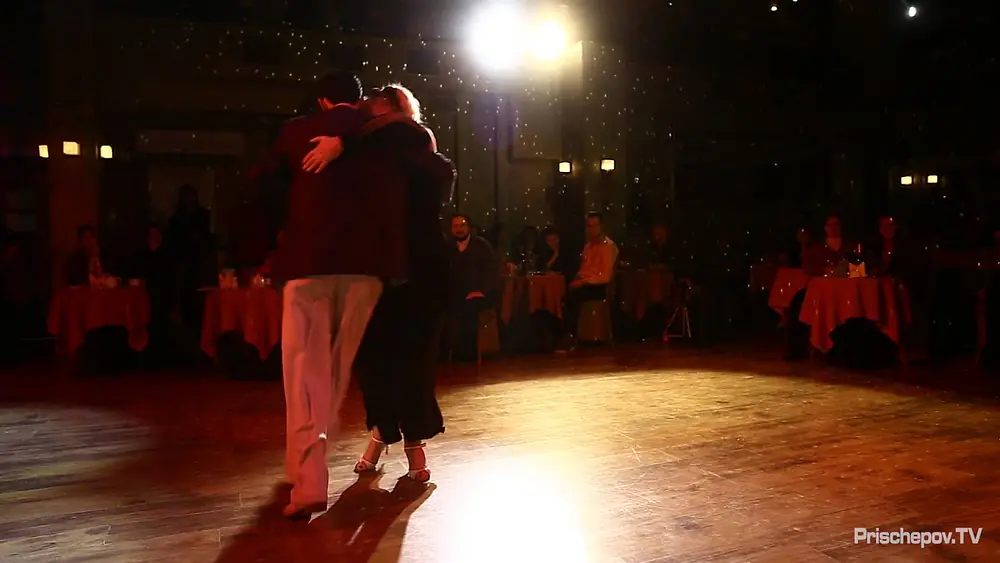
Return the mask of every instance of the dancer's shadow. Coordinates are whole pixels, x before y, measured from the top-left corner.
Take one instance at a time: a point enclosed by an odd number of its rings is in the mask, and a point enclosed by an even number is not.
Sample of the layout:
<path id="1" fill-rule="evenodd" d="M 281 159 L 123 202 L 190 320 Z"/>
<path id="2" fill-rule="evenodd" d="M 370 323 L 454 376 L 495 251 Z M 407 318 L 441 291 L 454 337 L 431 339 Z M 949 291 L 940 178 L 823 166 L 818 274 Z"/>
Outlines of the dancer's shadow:
<path id="1" fill-rule="evenodd" d="M 410 514 L 432 494 L 435 485 L 420 485 L 404 477 L 399 479 L 391 492 L 377 485 L 383 474 L 364 475 L 345 490 L 329 510 L 309 523 L 288 521 L 280 513 L 288 501 L 290 489 L 287 485 L 278 485 L 271 501 L 260 510 L 256 523 L 233 538 L 216 559 L 216 563 L 299 563 L 320 562 L 365 563 L 371 558 L 391 527 L 395 538 L 385 543 L 379 561 L 398 561 L 404 533 Z"/>

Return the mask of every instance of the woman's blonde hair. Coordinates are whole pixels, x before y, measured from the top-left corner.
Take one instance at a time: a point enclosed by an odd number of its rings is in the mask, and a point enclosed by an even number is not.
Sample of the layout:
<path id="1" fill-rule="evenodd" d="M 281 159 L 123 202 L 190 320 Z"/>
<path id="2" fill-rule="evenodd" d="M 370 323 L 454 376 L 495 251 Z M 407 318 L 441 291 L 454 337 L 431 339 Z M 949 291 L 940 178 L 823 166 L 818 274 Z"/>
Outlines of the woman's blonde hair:
<path id="1" fill-rule="evenodd" d="M 395 106 L 397 110 L 405 114 L 418 123 L 422 123 L 421 107 L 419 101 L 409 89 L 399 84 L 390 84 L 383 87 L 379 90 L 379 96 L 384 98 Z"/>

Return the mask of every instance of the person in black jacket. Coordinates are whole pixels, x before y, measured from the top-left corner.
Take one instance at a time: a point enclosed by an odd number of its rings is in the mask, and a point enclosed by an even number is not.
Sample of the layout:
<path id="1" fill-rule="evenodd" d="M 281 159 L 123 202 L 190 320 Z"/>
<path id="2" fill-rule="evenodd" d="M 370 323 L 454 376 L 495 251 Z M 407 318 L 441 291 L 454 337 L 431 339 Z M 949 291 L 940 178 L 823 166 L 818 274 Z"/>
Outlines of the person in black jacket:
<path id="1" fill-rule="evenodd" d="M 544 250 L 536 261 L 535 266 L 538 271 L 546 273 L 555 273 L 564 275 L 568 280 L 572 278 L 575 273 L 577 268 L 574 257 L 568 253 L 563 251 L 561 247 L 561 241 L 558 232 L 553 229 L 547 229 L 543 232 Z"/>
<path id="2" fill-rule="evenodd" d="M 496 293 L 499 280 L 499 267 L 493 248 L 483 237 L 472 234 L 467 216 L 456 214 L 451 218 L 451 232 L 453 239 L 450 251 L 450 280 L 451 292 L 449 308 L 448 336 L 446 343 L 452 358 L 461 361 L 473 361 L 476 357 L 476 351 L 478 316 L 480 312 L 495 306 Z"/>

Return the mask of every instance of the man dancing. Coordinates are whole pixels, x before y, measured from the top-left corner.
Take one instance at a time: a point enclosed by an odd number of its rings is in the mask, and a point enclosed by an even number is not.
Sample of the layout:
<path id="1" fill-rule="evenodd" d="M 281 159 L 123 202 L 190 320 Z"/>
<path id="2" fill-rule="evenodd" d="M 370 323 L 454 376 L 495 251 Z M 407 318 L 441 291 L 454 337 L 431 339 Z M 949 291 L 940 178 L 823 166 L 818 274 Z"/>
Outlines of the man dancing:
<path id="1" fill-rule="evenodd" d="M 285 122 L 275 145 L 250 175 L 252 182 L 283 170 L 292 174 L 284 242 L 275 259 L 275 276 L 288 281 L 283 292 L 282 357 L 286 412 L 286 476 L 292 487 L 291 498 L 283 513 L 290 518 L 307 518 L 328 508 L 327 438 L 339 414 L 330 410 L 342 404 L 357 351 L 383 286 L 381 279 L 402 279 L 406 272 L 406 249 L 403 237 L 405 181 L 377 165 L 386 155 L 373 151 L 337 161 L 318 174 L 302 170 L 300 164 L 317 136 L 337 136 L 359 129 L 369 118 L 356 107 L 362 96 L 361 82 L 352 74 L 330 74 L 321 81 L 317 102 L 323 112 Z"/>

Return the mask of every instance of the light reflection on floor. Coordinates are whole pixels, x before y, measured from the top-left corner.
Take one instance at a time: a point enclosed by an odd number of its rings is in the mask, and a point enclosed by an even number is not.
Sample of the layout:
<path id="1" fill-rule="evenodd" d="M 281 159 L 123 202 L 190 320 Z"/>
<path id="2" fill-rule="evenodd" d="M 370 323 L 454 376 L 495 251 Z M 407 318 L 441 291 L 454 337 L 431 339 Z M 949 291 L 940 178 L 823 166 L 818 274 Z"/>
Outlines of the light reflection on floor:
<path id="1" fill-rule="evenodd" d="M 359 484 L 350 469 L 366 441 L 356 396 L 344 431 L 330 447 L 331 501 L 340 503 L 310 524 L 290 525 L 277 517 L 274 489 L 281 476 L 283 408 L 279 383 L 179 382 L 153 390 L 144 382 L 83 382 L 104 407 L 67 407 L 30 402 L 0 409 L 0 561 L 189 561 L 206 563 L 368 561 L 388 563 L 636 563 L 658 561 L 868 561 L 913 559 L 915 552 L 897 549 L 843 551 L 853 525 L 944 526 L 969 513 L 990 530 L 998 529 L 994 499 L 1000 496 L 1000 466 L 994 454 L 1000 423 L 998 409 L 924 391 L 846 381 L 765 375 L 695 366 L 623 372 L 608 368 L 528 379 L 522 373 L 488 384 L 464 382 L 441 389 L 449 431 L 428 446 L 435 487 L 412 498 L 393 496 L 406 467 L 401 447 L 389 452 L 381 480 Z M 951 560 L 1000 560 L 997 541 L 987 533 L 987 544 L 948 551 Z"/>

